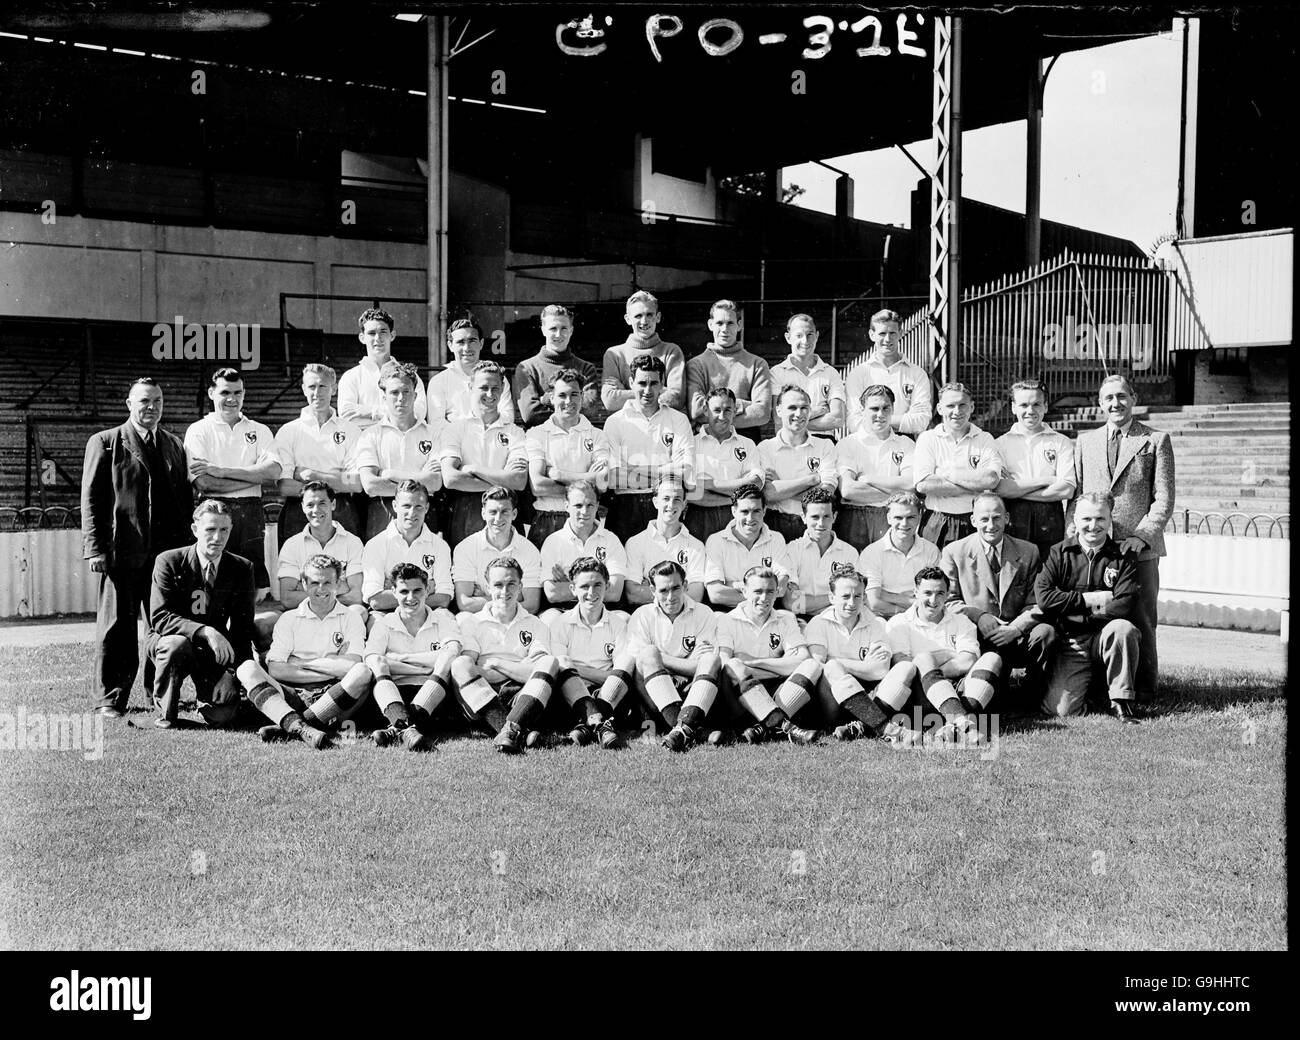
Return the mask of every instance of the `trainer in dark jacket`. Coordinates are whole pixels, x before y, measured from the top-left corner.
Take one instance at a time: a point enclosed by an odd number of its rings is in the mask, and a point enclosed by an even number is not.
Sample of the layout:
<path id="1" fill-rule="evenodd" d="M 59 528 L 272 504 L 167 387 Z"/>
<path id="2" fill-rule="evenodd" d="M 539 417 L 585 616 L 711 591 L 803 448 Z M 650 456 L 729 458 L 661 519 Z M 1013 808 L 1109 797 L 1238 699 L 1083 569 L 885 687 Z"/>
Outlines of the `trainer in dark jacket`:
<path id="1" fill-rule="evenodd" d="M 131 386 L 126 404 L 131 418 L 120 426 L 93 434 L 87 442 L 82 473 L 81 506 L 84 557 L 98 578 L 95 684 L 96 712 L 118 718 L 126 709 L 139 664 L 137 623 L 142 611 L 147 614 L 150 576 L 157 553 L 188 543 L 193 502 L 184 448 L 180 439 L 159 427 L 163 411 L 163 392 L 152 379 L 141 379 Z M 153 696 L 153 664 L 146 658 L 144 682 L 146 699 Z"/>
<path id="2" fill-rule="evenodd" d="M 1099 662 L 1105 666 L 1112 714 L 1125 722 L 1137 722 L 1133 715 L 1134 681 L 1142 636 L 1132 619 L 1138 608 L 1137 554 L 1123 553 L 1111 536 L 1110 495 L 1103 492 L 1084 495 L 1076 501 L 1075 522 L 1077 535 L 1053 546 L 1035 582 L 1036 599 L 1046 620 L 1059 628 L 1063 634 L 1043 707 L 1050 714 L 1067 715 L 1080 712 L 1086 700 L 1092 665 Z"/>
<path id="3" fill-rule="evenodd" d="M 238 707 L 239 685 L 233 673 L 238 665 L 253 658 L 255 589 L 252 562 L 223 550 L 231 529 L 231 520 L 223 503 L 210 500 L 201 503 L 194 513 L 196 544 L 162 553 L 155 563 L 150 605 L 151 630 L 146 649 L 158 668 L 158 726 L 168 728 L 176 719 L 181 684 L 186 676 L 193 677 L 200 712 L 211 726 L 230 725 Z"/>

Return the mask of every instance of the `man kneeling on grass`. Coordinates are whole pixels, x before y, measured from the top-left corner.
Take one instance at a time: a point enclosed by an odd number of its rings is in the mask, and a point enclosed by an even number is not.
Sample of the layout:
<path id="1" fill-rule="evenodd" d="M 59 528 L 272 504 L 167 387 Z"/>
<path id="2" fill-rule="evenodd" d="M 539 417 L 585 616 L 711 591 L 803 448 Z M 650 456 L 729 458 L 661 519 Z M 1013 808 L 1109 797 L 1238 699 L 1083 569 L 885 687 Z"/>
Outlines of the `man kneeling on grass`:
<path id="1" fill-rule="evenodd" d="M 307 596 L 298 607 L 281 615 L 275 625 L 265 671 L 254 659 L 240 665 L 236 673 L 253 705 L 274 723 L 257 731 L 264 742 L 297 737 L 317 750 L 329 746 L 330 730 L 356 713 L 369 693 L 373 677 L 361 658 L 365 642 L 364 622 L 337 599 L 337 591 L 342 575 L 342 564 L 323 553 L 309 556 L 301 573 L 301 587 Z"/>
<path id="2" fill-rule="evenodd" d="M 780 578 L 773 569 L 759 566 L 750 568 L 743 577 L 745 600 L 719 621 L 717 638 L 722 664 L 724 699 L 741 710 L 732 714 L 747 714 L 757 721 L 740 732 L 745 743 L 759 744 L 774 736 L 783 735 L 792 743 L 805 746 L 816 742 L 818 731 L 796 725 L 791 717 L 809 704 L 823 669 L 820 662 L 811 657 L 794 615 L 789 610 L 773 610 Z M 710 733 L 711 744 L 726 741 L 724 730 Z"/>
<path id="3" fill-rule="evenodd" d="M 512 754 L 545 745 L 539 724 L 552 696 L 559 671 L 557 660 L 549 654 L 549 632 L 543 623 L 520 604 L 524 568 L 510 556 L 490 560 L 484 571 L 487 603 L 478 612 L 460 615 L 462 651 L 452 664 L 452 676 L 462 708 L 472 721 L 484 723 L 495 735 L 494 745 L 498 751 Z"/>
<path id="4" fill-rule="evenodd" d="M 890 670 L 891 654 L 885 623 L 864 606 L 865 580 L 852 564 L 835 564 L 830 575 L 830 605 L 809 621 L 805 633 L 811 655 L 823 664 L 815 699 L 824 714 L 824 725 L 834 726 L 834 736 L 841 741 L 876 735 L 903 747 L 916 740 L 908 737 L 909 729 L 893 718 L 906 706 L 911 686 L 897 683 L 888 688 L 881 681 Z M 848 721 L 836 724 L 847 715 Z"/>
<path id="5" fill-rule="evenodd" d="M 919 570 L 915 577 L 915 598 L 913 606 L 890 619 L 887 625 L 893 666 L 881 682 L 877 696 L 893 706 L 907 699 L 902 691 L 920 692 L 944 716 L 945 724 L 933 735 L 938 743 L 979 743 L 980 735 L 975 716 L 983 712 L 992 696 L 1003 663 L 998 653 L 980 654 L 977 626 L 959 611 L 946 611 L 950 583 L 942 568 L 931 566 Z"/>
<path id="6" fill-rule="evenodd" d="M 686 575 L 680 564 L 667 559 L 653 566 L 647 576 L 653 587 L 654 601 L 636 609 L 628 626 L 628 649 L 635 655 L 638 691 L 669 729 L 661 745 L 674 752 L 686 751 L 704 731 L 705 719 L 718 694 L 720 660 L 716 647 L 716 614 L 686 595 Z M 681 698 L 681 690 L 689 690 L 684 705 Z"/>
<path id="7" fill-rule="evenodd" d="M 550 625 L 551 647 L 560 665 L 559 683 L 563 698 L 580 720 L 566 738 L 581 747 L 598 737 L 601 747 L 608 750 L 623 747 L 615 727 L 614 714 L 631 685 L 635 669 L 635 658 L 627 648 L 625 636 L 630 618 L 625 611 L 608 609 L 604 603 L 610 579 L 605 563 L 587 555 L 574 561 L 567 571 L 568 582 L 577 600 L 576 606 L 562 613 L 557 612 Z"/>
<path id="8" fill-rule="evenodd" d="M 372 739 L 380 748 L 399 742 L 410 751 L 435 750 L 430 731 L 432 716 L 445 699 L 450 687 L 452 664 L 462 651 L 461 632 L 453 615 L 444 608 L 431 609 L 427 604 L 430 576 L 416 564 L 400 563 L 391 569 L 387 583 L 398 606 L 394 612 L 380 615 L 366 640 L 366 663 L 375 677 L 374 698 L 388 725 L 371 733 Z"/>

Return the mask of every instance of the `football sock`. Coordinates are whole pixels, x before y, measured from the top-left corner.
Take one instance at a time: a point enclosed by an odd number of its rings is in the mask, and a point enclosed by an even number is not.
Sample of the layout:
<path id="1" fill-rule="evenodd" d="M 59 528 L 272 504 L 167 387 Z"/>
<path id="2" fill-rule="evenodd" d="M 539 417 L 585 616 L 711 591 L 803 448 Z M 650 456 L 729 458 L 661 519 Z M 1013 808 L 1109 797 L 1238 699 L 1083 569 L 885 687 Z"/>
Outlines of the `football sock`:
<path id="1" fill-rule="evenodd" d="M 697 706 L 688 704 L 681 709 L 679 719 L 675 724 L 693 730 L 702 726 L 705 719 L 705 712 Z"/>
<path id="2" fill-rule="evenodd" d="M 419 709 L 427 715 L 431 715 L 443 701 L 447 695 L 448 689 L 445 680 L 437 675 L 433 675 L 422 684 L 412 699 L 412 710 Z"/>
<path id="3" fill-rule="evenodd" d="M 395 703 L 386 704 L 382 709 L 385 717 L 392 726 L 400 728 L 408 725 L 412 722 L 406 705 L 400 699 Z"/>
<path id="4" fill-rule="evenodd" d="M 841 707 L 874 732 L 879 732 L 887 723 L 889 716 L 881 707 L 876 700 L 865 693 L 859 692 L 842 703 Z"/>
<path id="5" fill-rule="evenodd" d="M 821 674 L 822 666 L 817 660 L 810 658 L 801 663 L 795 673 L 781 683 L 775 694 L 775 702 L 786 714 L 791 717 L 810 702 Z"/>
<path id="6" fill-rule="evenodd" d="M 775 703 L 764 687 L 761 681 L 751 674 L 747 674 L 739 684 L 739 700 L 748 713 L 757 720 L 764 720 L 778 709 Z"/>
<path id="7" fill-rule="evenodd" d="M 625 671 L 621 669 L 614 669 L 605 680 L 598 694 L 599 700 L 608 704 L 612 707 L 617 707 L 630 688 L 632 677 Z"/>
<path id="8" fill-rule="evenodd" d="M 677 704 L 681 700 L 678 696 L 676 687 L 671 677 L 666 671 L 661 669 L 646 676 L 644 683 L 647 694 L 657 709 L 664 712 L 668 706 Z"/>
<path id="9" fill-rule="evenodd" d="M 390 706 L 402 704 L 402 697 L 394 681 L 388 677 L 381 677 L 376 680 L 373 689 L 373 697 L 378 708 L 388 717 Z"/>
<path id="10" fill-rule="evenodd" d="M 294 711 L 278 688 L 270 683 L 263 682 L 254 687 L 249 693 L 249 698 L 257 709 L 263 713 L 270 721 L 283 727 L 284 719 Z"/>
<path id="11" fill-rule="evenodd" d="M 775 709 L 766 716 L 762 721 L 764 728 L 773 732 L 782 730 L 790 721 L 784 712 L 779 709 Z"/>
<path id="12" fill-rule="evenodd" d="M 681 706 L 681 702 L 676 702 L 666 706 L 661 709 L 661 716 L 668 727 L 671 728 L 677 725 Z"/>
<path id="13" fill-rule="evenodd" d="M 348 692 L 342 683 L 335 683 L 326 690 L 308 709 L 304 716 L 304 720 L 311 724 L 324 728 L 340 720 L 357 706 L 359 700 Z"/>
<path id="14" fill-rule="evenodd" d="M 481 718 L 494 734 L 500 732 L 504 727 L 508 719 L 508 710 L 497 697 L 481 711 Z"/>

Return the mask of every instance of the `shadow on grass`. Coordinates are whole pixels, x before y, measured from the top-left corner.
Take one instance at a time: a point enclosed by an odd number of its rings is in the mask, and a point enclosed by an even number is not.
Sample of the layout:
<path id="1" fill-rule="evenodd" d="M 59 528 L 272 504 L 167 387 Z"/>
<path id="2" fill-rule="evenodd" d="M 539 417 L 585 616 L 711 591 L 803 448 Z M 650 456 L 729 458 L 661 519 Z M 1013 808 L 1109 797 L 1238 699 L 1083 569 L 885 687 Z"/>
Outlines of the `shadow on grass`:
<path id="1" fill-rule="evenodd" d="M 1152 703 L 1145 705 L 1145 714 L 1152 717 L 1196 712 L 1225 710 L 1236 705 L 1251 704 L 1284 703 L 1286 699 L 1286 679 L 1275 674 L 1262 672 L 1239 672 L 1235 674 L 1201 668 L 1181 667 L 1161 675 L 1157 699 Z"/>

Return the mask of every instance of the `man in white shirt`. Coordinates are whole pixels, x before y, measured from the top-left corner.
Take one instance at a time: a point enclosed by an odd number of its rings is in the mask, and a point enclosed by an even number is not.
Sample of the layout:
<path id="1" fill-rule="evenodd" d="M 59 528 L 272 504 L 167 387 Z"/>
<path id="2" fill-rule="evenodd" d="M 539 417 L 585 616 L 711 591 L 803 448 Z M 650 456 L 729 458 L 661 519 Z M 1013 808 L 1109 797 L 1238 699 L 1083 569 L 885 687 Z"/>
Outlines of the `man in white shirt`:
<path id="1" fill-rule="evenodd" d="M 548 418 L 528 431 L 526 437 L 529 474 L 535 509 L 528 539 L 540 549 L 547 537 L 564 526 L 568 518 L 565 487 L 579 481 L 591 483 L 599 493 L 604 493 L 609 484 L 611 449 L 606 433 L 595 428 L 581 412 L 585 393 L 582 375 L 573 369 L 564 369 L 556 375 L 549 397 L 554 411 Z"/>
<path id="2" fill-rule="evenodd" d="M 414 413 L 415 388 L 419 381 L 415 367 L 394 361 L 386 364 L 380 375 L 380 385 L 384 393 L 385 417 L 363 433 L 357 460 L 362 485 L 369 500 L 366 521 L 366 539 L 372 538 L 387 527 L 392 518 L 392 504 L 398 485 L 405 481 L 414 480 L 424 485 L 432 497 L 441 490 L 442 482 L 438 453 L 439 433 Z M 424 519 L 432 531 L 437 529 L 437 522 L 431 509 Z"/>
<path id="3" fill-rule="evenodd" d="M 1043 419 L 1047 409 L 1046 387 L 1037 379 L 1014 383 L 1010 391 L 1012 411 L 1018 421 L 995 442 L 1004 461 L 1004 475 L 996 490 L 1006 503 L 1011 530 L 1016 537 L 1035 544 L 1044 560 L 1052 546 L 1065 538 L 1065 504 L 1073 498 L 1076 488 L 1074 468 L 1075 443 L 1063 434 L 1044 425 Z"/>
<path id="4" fill-rule="evenodd" d="M 462 651 L 452 664 L 452 676 L 461 705 L 469 719 L 480 722 L 496 735 L 493 744 L 497 751 L 515 755 L 527 748 L 545 747 L 540 726 L 558 680 L 559 664 L 549 651 L 550 634 L 546 626 L 519 603 L 524 571 L 514 557 L 504 556 L 490 561 L 483 571 L 487 592 L 485 605 L 479 610 L 460 615 Z"/>
<path id="5" fill-rule="evenodd" d="M 232 523 L 229 550 L 251 561 L 259 598 L 269 591 L 270 581 L 265 560 L 265 523 L 262 508 L 262 485 L 276 481 L 282 469 L 271 431 L 266 425 L 246 418 L 241 412 L 245 391 L 243 376 L 237 368 L 221 368 L 212 373 L 207 393 L 214 411 L 188 427 L 184 440 L 196 500 L 210 497 L 226 504 Z"/>
<path id="6" fill-rule="evenodd" d="M 881 697 L 891 704 L 897 703 L 904 689 L 920 693 L 941 713 L 946 723 L 935 735 L 940 742 L 980 743 L 981 737 L 975 717 L 985 712 L 1002 669 L 1001 657 L 993 652 L 981 654 L 976 627 L 961 611 L 946 611 L 950 591 L 947 577 L 940 567 L 925 567 L 915 577 L 915 601 L 912 607 L 890 619 L 886 626 L 890 642 L 892 668 L 881 681 Z"/>
<path id="7" fill-rule="evenodd" d="M 843 381 L 838 371 L 819 357 L 816 351 L 818 332 L 812 316 L 802 313 L 791 316 L 787 323 L 785 339 L 790 348 L 790 357 L 771 368 L 774 413 L 777 398 L 785 386 L 797 386 L 809 394 L 812 404 L 808 425 L 810 433 L 836 438 L 844 427 L 846 419 L 846 399 Z"/>
<path id="8" fill-rule="evenodd" d="M 1000 483 L 1003 465 L 1002 458 L 992 437 L 970 422 L 974 402 L 969 389 L 962 383 L 949 383 L 940 388 L 938 409 L 941 425 L 920 434 L 913 460 L 913 471 L 917 492 L 924 495 L 928 516 L 922 530 L 923 537 L 941 548 L 974 532 L 970 520 L 975 494 L 991 490 Z"/>
<path id="9" fill-rule="evenodd" d="M 607 568 L 605 602 L 613 608 L 621 601 L 627 569 L 626 555 L 620 542 L 597 521 L 597 495 L 594 487 L 584 482 L 577 482 L 567 486 L 569 521 L 563 528 L 549 536 L 541 550 L 541 565 L 546 602 L 553 607 L 565 608 L 576 602 L 576 592 L 569 579 L 570 566 L 579 558 L 593 557 Z M 542 613 L 542 619 L 549 624 L 554 624 L 555 609 Z"/>
<path id="10" fill-rule="evenodd" d="M 517 561 L 521 568 L 523 605 L 530 614 L 536 614 L 540 608 L 542 585 L 541 553 L 515 528 L 516 500 L 513 490 L 503 487 L 493 487 L 481 495 L 481 511 L 485 526 L 452 548 L 456 608 L 459 612 L 472 614 L 482 610 L 490 601 L 489 589 L 481 583 L 486 567 L 492 560 L 507 556 Z"/>
<path id="11" fill-rule="evenodd" d="M 634 396 L 606 421 L 605 432 L 611 447 L 611 485 L 614 490 L 614 503 L 607 518 L 607 527 L 623 542 L 643 530 L 655 513 L 652 501 L 653 491 L 662 476 L 672 476 L 681 480 L 688 490 L 694 487 L 695 454 L 693 436 L 689 421 L 682 413 L 661 405 L 659 397 L 664 375 L 663 361 L 649 354 L 636 356 L 631 363 L 631 385 Z"/>
<path id="12" fill-rule="evenodd" d="M 864 576 L 869 607 L 876 616 L 887 619 L 909 608 L 914 601 L 914 581 L 916 573 L 923 568 L 939 566 L 941 556 L 939 548 L 917 534 L 920 523 L 921 507 L 919 498 L 911 492 L 902 492 L 890 497 L 886 506 L 888 530 L 884 536 L 866 547 L 860 556 L 858 569 Z"/>
<path id="13" fill-rule="evenodd" d="M 425 521 L 430 502 L 427 487 L 415 481 L 405 481 L 399 485 L 393 500 L 393 519 L 388 526 L 365 543 L 362 554 L 362 599 L 372 612 L 389 612 L 400 606 L 391 582 L 391 571 L 398 563 L 410 563 L 421 567 L 427 574 L 425 590 L 428 606 L 433 609 L 445 608 L 451 603 L 454 592 L 451 549 L 441 536 L 429 530 Z M 372 628 L 378 619 L 371 619 Z"/>
<path id="14" fill-rule="evenodd" d="M 562 695 L 580 721 L 568 734 L 569 741 L 580 746 L 597 739 L 601 748 L 611 750 L 625 746 L 615 727 L 615 713 L 632 684 L 635 673 L 635 657 L 628 648 L 626 637 L 629 615 L 623 611 L 608 608 L 606 604 L 610 574 L 604 563 L 591 555 L 574 560 L 567 575 L 576 597 L 575 605 L 562 613 L 556 612 L 550 626 L 552 651 L 560 664 L 559 683 Z"/>
<path id="15" fill-rule="evenodd" d="M 328 744 L 329 733 L 360 710 L 369 693 L 374 678 L 361 659 L 366 637 L 361 619 L 337 601 L 336 590 L 341 571 L 339 562 L 323 553 L 310 557 L 300 576 L 307 595 L 295 609 L 283 613 L 276 624 L 265 670 L 254 659 L 239 666 L 236 673 L 250 700 L 272 723 L 259 729 L 259 737 L 268 742 L 296 736 L 318 750 Z"/>
<path id="16" fill-rule="evenodd" d="M 765 508 L 762 491 L 756 485 L 746 485 L 733 494 L 732 523 L 721 531 L 711 536 L 706 544 L 706 581 L 709 602 L 716 608 L 734 608 L 744 599 L 744 575 L 754 566 L 772 568 L 779 576 L 778 598 L 786 596 L 793 571 L 785 540 L 764 523 Z"/>
<path id="17" fill-rule="evenodd" d="M 460 630 L 455 618 L 444 608 L 429 609 L 427 603 L 430 575 L 415 563 L 397 563 L 387 575 L 398 609 L 380 616 L 365 640 L 366 662 L 375 678 L 373 696 L 388 725 L 370 734 L 379 747 L 400 743 L 410 751 L 435 750 L 431 737 L 432 717 L 450 690 L 452 664 L 462 651 Z"/>
<path id="18" fill-rule="evenodd" d="M 715 387 L 708 392 L 705 403 L 705 424 L 695 436 L 697 499 L 691 503 L 691 522 L 697 537 L 703 540 L 726 527 L 731 519 L 731 495 L 745 484 L 763 485 L 765 478 L 756 443 L 737 433 L 733 425 L 735 394 L 729 387 Z"/>
<path id="19" fill-rule="evenodd" d="M 764 497 L 769 506 L 768 525 L 786 540 L 800 538 L 804 529 L 801 513 L 801 501 L 804 494 L 814 487 L 823 487 L 833 494 L 837 489 L 835 443 L 828 438 L 811 436 L 807 429 L 811 406 L 809 395 L 801 388 L 790 386 L 782 390 L 777 401 L 777 420 L 780 428 L 775 436 L 758 444 L 758 455 L 765 472 Z"/>
<path id="20" fill-rule="evenodd" d="M 650 574 L 654 589 L 654 601 L 635 610 L 627 630 L 628 647 L 637 660 L 637 688 L 656 716 L 669 727 L 661 746 L 673 752 L 684 752 L 704 735 L 706 718 L 717 697 L 720 677 L 720 661 L 716 641 L 716 614 L 685 595 L 685 572 L 676 561 L 666 560 L 652 567 Z M 680 696 L 683 690 L 688 691 L 684 704 Z"/>
<path id="21" fill-rule="evenodd" d="M 451 422 L 443 432 L 440 460 L 446 505 L 446 517 L 442 527 L 450 544 L 455 546 L 482 527 L 482 493 L 493 487 L 507 487 L 518 495 L 525 490 L 527 483 L 527 458 L 524 430 L 503 418 L 499 405 L 505 384 L 504 370 L 494 361 L 481 361 L 474 366 L 471 376 L 471 398 L 475 414 Z"/>
<path id="22" fill-rule="evenodd" d="M 792 612 L 774 609 L 779 577 L 768 567 L 753 567 L 744 575 L 744 601 L 718 621 L 716 637 L 722 665 L 722 694 L 731 719 L 753 720 L 740 733 L 746 743 L 757 744 L 782 735 L 791 743 L 805 747 L 815 742 L 819 732 L 796 724 L 793 720 L 810 703 L 822 672 L 821 663 L 811 657 L 799 626 Z M 710 742 L 719 743 L 727 739 L 726 730 L 719 730 L 717 738 L 710 732 Z"/>
<path id="23" fill-rule="evenodd" d="M 302 484 L 313 481 L 325 483 L 335 492 L 334 519 L 358 538 L 363 528 L 354 499 L 362 488 L 356 462 L 362 429 L 338 415 L 331 406 L 336 380 L 335 371 L 327 365 L 312 363 L 303 367 L 302 388 L 306 403 L 298 418 L 282 426 L 275 434 L 274 441 L 282 468 L 278 487 L 283 498 L 278 531 L 279 545 L 302 530 L 304 519 L 301 507 Z"/>
<path id="24" fill-rule="evenodd" d="M 849 411 L 849 433 L 855 432 L 860 428 L 862 420 L 862 395 L 866 387 L 875 384 L 888 385 L 894 393 L 895 411 L 890 423 L 897 432 L 915 437 L 929 427 L 933 413 L 931 381 L 925 369 L 904 360 L 900 351 L 902 318 L 894 311 L 886 309 L 872 315 L 869 332 L 874 349 L 866 361 L 849 372 L 846 381 L 846 393 Z"/>
<path id="25" fill-rule="evenodd" d="M 335 495 L 331 486 L 319 481 L 309 481 L 302 489 L 300 510 L 304 513 L 307 526 L 290 538 L 281 546 L 276 577 L 278 585 L 278 601 L 282 610 L 294 610 L 308 595 L 301 582 L 301 573 L 311 556 L 324 554 L 340 562 L 341 569 L 336 591 L 338 602 L 353 610 L 364 623 L 368 612 L 362 598 L 363 544 L 357 536 L 346 530 L 334 518 Z"/>
<path id="26" fill-rule="evenodd" d="M 692 534 L 682 522 L 686 501 L 686 493 L 680 481 L 672 477 L 661 477 L 653 499 L 657 517 L 650 521 L 644 530 L 630 538 L 625 547 L 628 569 L 624 589 L 629 607 L 634 608 L 654 602 L 654 593 L 650 570 L 659 562 L 669 560 L 677 562 L 684 569 L 687 595 L 697 603 L 704 602 L 707 576 L 705 545 Z"/>
<path id="27" fill-rule="evenodd" d="M 366 357 L 343 375 L 338 388 L 338 411 L 342 419 L 364 429 L 385 419 L 384 391 L 380 383 L 380 375 L 384 367 L 393 360 L 391 351 L 395 327 L 392 316 L 382 309 L 370 308 L 358 317 L 358 338 L 366 350 Z M 416 374 L 414 381 L 414 397 L 413 410 L 416 418 L 423 420 L 428 414 L 424 383 Z"/>
<path id="28" fill-rule="evenodd" d="M 836 450 L 836 465 L 842 499 L 835 532 L 852 545 L 863 547 L 881 538 L 888 529 L 886 505 L 889 496 L 914 489 L 913 459 L 915 444 L 910 438 L 896 433 L 892 427 L 894 392 L 887 386 L 876 384 L 863 390 L 861 421 L 856 432 L 838 442 Z"/>
<path id="29" fill-rule="evenodd" d="M 447 367 L 430 378 L 428 395 L 430 422 L 439 425 L 475 415 L 475 404 L 471 390 L 471 380 L 475 366 L 479 363 L 483 344 L 483 332 L 476 320 L 471 317 L 454 321 L 448 326 L 447 337 L 448 351 L 452 358 Z M 499 405 L 500 414 L 508 424 L 516 424 L 516 412 L 509 389 L 504 388 Z"/>
<path id="30" fill-rule="evenodd" d="M 830 605 L 830 576 L 836 565 L 843 564 L 856 568 L 861 552 L 835 535 L 835 496 L 822 487 L 810 489 L 803 497 L 803 518 L 806 528 L 804 536 L 787 543 L 787 551 L 793 570 L 793 584 L 798 587 L 787 598 L 791 610 L 802 619 L 819 613 Z"/>

